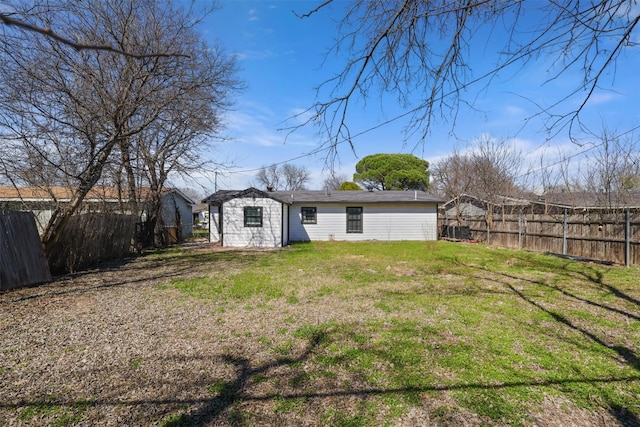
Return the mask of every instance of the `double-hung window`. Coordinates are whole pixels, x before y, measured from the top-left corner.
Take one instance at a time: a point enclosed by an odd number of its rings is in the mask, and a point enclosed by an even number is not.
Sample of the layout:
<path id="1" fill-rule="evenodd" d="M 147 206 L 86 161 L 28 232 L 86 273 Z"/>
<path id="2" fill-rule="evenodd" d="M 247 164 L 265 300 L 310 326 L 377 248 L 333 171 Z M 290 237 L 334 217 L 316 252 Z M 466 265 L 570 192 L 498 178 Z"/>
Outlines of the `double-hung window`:
<path id="1" fill-rule="evenodd" d="M 346 232 L 349 233 L 363 233 L 363 207 L 347 207 L 346 210 L 347 223 Z"/>
<path id="2" fill-rule="evenodd" d="M 263 227 L 263 214 L 262 207 L 244 206 L 244 227 Z"/>
<path id="3" fill-rule="evenodd" d="M 317 208 L 315 207 L 301 207 L 301 223 L 304 224 L 317 224 Z"/>

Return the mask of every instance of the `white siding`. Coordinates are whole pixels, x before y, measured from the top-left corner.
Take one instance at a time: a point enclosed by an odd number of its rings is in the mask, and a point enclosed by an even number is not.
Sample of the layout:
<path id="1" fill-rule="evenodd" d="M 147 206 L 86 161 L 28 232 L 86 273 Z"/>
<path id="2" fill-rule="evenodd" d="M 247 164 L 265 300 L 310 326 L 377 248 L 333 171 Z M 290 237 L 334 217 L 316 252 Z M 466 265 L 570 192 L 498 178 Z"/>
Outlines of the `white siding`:
<path id="1" fill-rule="evenodd" d="M 289 237 L 289 221 L 288 221 L 290 206 L 283 203 L 282 208 L 282 217 L 283 219 L 282 224 L 283 228 L 282 233 L 282 245 L 286 247 L 289 243 L 288 239 Z"/>
<path id="2" fill-rule="evenodd" d="M 394 204 L 320 204 L 306 203 L 289 206 L 289 241 L 344 240 L 350 241 L 365 240 L 379 240 L 383 241 L 402 240 L 437 240 L 437 211 L 436 204 L 414 204 L 410 203 Z M 346 233 L 346 206 L 363 207 L 363 233 Z M 317 224 L 301 224 L 301 206 L 317 208 Z"/>
<path id="3" fill-rule="evenodd" d="M 282 204 L 275 200 L 268 198 L 234 198 L 224 203 L 222 211 L 222 238 L 223 246 L 244 247 L 248 246 L 267 247 L 278 247 L 282 245 L 283 235 L 283 213 Z M 244 206 L 263 207 L 263 227 L 244 227 Z"/>
<path id="4" fill-rule="evenodd" d="M 211 242 L 220 242 L 219 216 L 219 207 L 211 205 L 209 207 L 209 238 Z"/>

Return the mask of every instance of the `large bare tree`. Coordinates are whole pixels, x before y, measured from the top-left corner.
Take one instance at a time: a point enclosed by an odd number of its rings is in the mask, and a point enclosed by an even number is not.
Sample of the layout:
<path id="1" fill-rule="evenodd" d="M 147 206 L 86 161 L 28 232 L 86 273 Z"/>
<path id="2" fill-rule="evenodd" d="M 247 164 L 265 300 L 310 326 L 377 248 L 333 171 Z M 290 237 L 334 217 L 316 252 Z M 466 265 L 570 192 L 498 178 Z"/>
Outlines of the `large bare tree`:
<path id="1" fill-rule="evenodd" d="M 618 61 L 626 55 L 637 58 L 638 35 L 636 29 L 640 20 L 640 10 L 635 1 L 623 0 L 582 1 L 578 0 L 557 1 L 453 0 L 353 0 L 347 3 L 328 0 L 318 2 L 318 7 L 300 16 L 308 18 L 331 5 L 343 12 L 333 51 L 347 54 L 346 63 L 338 74 L 325 81 L 319 88 L 320 99 L 299 117 L 309 117 L 306 123 L 317 123 L 330 137 L 328 144 L 333 147 L 345 140 L 351 142 L 348 116 L 357 98 L 367 98 L 375 87 L 397 99 L 409 119 L 408 131 L 418 133 L 422 140 L 427 139 L 433 120 L 455 121 L 460 105 L 467 104 L 472 107 L 477 96 L 500 74 L 515 72 L 529 62 L 542 58 L 550 61 L 546 82 L 550 82 L 562 75 L 579 76 L 572 79 L 573 85 L 558 93 L 556 98 L 543 105 L 534 100 L 550 131 L 559 132 L 567 128 L 570 135 L 575 127 L 583 126 L 580 118 L 585 106 L 603 83 L 615 72 Z M 479 50 L 483 52 L 483 63 L 472 60 Z"/>
<path id="2" fill-rule="evenodd" d="M 456 150 L 450 155 L 434 163 L 432 167 L 432 186 L 437 193 L 450 200 L 454 200 L 458 221 L 462 220 L 461 203 L 463 195 L 471 195 L 485 202 L 485 209 L 487 213 L 487 221 L 492 221 L 493 206 L 501 203 L 501 196 L 512 196 L 521 190 L 518 179 L 522 172 L 523 159 L 520 151 L 513 147 L 508 140 L 496 140 L 486 136 L 477 139 L 469 149 L 463 152 Z"/>
<path id="3" fill-rule="evenodd" d="M 18 1 L 12 4 L 13 15 L 37 28 L 48 28 L 53 22 L 61 33 L 70 35 L 82 46 L 112 46 L 116 49 L 79 49 L 22 27 L 4 27 L 0 47 L 3 66 L 0 70 L 0 123 L 2 127 L 3 155 L 15 158 L 17 164 L 32 165 L 31 170 L 40 163 L 53 172 L 39 178 L 49 184 L 67 184 L 74 192 L 70 202 L 56 210 L 42 237 L 45 249 L 52 244 L 92 187 L 101 179 L 106 168 L 124 171 L 130 201 L 137 201 L 134 183 L 153 183 L 152 193 L 159 193 L 170 172 L 180 166 L 186 168 L 197 165 L 194 145 L 205 143 L 205 137 L 219 131 L 221 110 L 228 105 L 230 91 L 237 87 L 233 60 L 217 49 L 211 49 L 203 43 L 194 27 L 195 20 L 188 12 L 166 3 L 144 0 L 105 1 L 89 0 L 80 2 L 69 0 L 41 5 Z M 20 168 L 6 168 L 18 180 L 31 183 Z M 119 52 L 137 52 L 133 56 Z"/>
<path id="4" fill-rule="evenodd" d="M 617 137 L 615 132 L 605 128 L 602 133 L 596 149 L 588 157 L 587 162 L 589 166 L 583 173 L 581 189 L 598 195 L 599 199 L 597 202 L 604 207 L 611 208 L 629 206 L 631 193 L 640 190 L 640 155 L 637 148 L 637 142 L 632 134 L 624 137 Z"/>
<path id="5" fill-rule="evenodd" d="M 332 171 L 328 177 L 324 179 L 322 186 L 323 189 L 332 191 L 333 190 L 338 190 L 343 183 L 349 181 L 349 175 L 342 173 L 335 173 Z"/>
<path id="6" fill-rule="evenodd" d="M 304 190 L 310 179 L 310 173 L 306 167 L 302 166 L 298 166 L 288 163 L 279 166 L 275 164 L 267 167 L 263 167 L 257 172 L 256 176 L 257 182 L 269 191 L 273 191 L 282 190 L 287 191 Z"/>

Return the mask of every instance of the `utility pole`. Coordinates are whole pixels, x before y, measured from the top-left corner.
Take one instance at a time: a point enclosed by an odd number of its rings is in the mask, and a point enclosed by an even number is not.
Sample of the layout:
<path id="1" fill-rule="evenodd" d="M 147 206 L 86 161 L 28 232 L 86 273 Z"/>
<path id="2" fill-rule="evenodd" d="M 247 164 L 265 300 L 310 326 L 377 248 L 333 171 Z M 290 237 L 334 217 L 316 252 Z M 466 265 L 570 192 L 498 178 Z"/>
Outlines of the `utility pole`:
<path id="1" fill-rule="evenodd" d="M 214 174 L 214 192 L 217 192 L 218 190 L 217 181 L 218 175 L 218 171 L 215 171 Z"/>

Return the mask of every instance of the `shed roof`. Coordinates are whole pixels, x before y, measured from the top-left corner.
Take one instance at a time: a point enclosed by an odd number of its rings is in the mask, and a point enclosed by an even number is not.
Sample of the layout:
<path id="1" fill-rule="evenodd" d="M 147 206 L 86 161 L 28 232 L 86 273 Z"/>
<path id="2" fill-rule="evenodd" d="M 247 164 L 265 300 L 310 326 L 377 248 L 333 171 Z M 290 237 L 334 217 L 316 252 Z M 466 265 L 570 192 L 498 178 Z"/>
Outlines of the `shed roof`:
<path id="1" fill-rule="evenodd" d="M 253 187 L 243 190 L 219 190 L 201 201 L 203 203 L 207 203 L 213 205 L 221 205 L 225 202 L 232 199 L 247 197 L 270 198 L 278 201 L 282 203 L 289 203 L 276 195 L 275 192 L 267 192 L 259 190 Z"/>
<path id="2" fill-rule="evenodd" d="M 216 205 L 221 204 L 230 199 L 254 195 L 261 197 L 271 198 L 287 204 L 301 203 L 414 203 L 439 204 L 445 202 L 439 198 L 422 191 L 322 191 L 314 190 L 280 191 L 266 192 L 252 188 L 245 190 L 220 190 L 203 200 L 203 202 Z"/>

